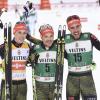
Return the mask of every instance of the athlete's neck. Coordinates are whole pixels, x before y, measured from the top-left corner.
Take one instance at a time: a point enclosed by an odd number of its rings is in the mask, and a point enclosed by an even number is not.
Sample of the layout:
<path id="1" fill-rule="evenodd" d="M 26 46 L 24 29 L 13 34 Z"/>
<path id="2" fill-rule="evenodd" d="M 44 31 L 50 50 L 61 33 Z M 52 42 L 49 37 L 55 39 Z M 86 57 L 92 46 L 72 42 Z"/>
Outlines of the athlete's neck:
<path id="1" fill-rule="evenodd" d="M 12 42 L 16 47 L 21 47 L 23 43 L 17 43 L 14 38 Z"/>

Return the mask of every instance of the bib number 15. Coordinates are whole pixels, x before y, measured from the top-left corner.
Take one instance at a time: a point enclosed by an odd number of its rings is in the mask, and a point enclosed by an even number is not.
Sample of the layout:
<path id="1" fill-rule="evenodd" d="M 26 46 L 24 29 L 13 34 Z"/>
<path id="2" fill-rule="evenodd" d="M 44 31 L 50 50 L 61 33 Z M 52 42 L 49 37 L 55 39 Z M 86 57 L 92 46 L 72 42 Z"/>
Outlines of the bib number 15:
<path id="1" fill-rule="evenodd" d="M 75 62 L 81 62 L 82 61 L 82 57 L 81 53 L 76 53 L 75 55 L 74 53 Z"/>

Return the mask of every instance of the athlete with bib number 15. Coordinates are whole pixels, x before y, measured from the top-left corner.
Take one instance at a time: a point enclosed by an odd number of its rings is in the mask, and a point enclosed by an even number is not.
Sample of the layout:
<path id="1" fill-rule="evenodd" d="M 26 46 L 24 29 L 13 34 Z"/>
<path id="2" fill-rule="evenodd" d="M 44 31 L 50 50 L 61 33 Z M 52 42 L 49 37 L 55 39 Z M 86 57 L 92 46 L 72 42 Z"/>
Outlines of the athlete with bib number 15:
<path id="1" fill-rule="evenodd" d="M 94 66 L 92 65 L 93 59 L 93 45 L 96 49 L 100 50 L 100 41 L 92 34 L 88 32 L 83 33 L 81 30 L 82 27 L 81 22 L 79 16 L 75 15 L 74 15 L 67 17 L 67 22 L 68 30 L 69 30 L 71 34 L 66 34 L 65 39 L 65 49 L 67 56 L 66 56 L 68 60 L 68 74 L 66 88 L 67 94 L 66 92 L 67 100 L 80 100 L 80 93 L 82 96 L 82 100 L 97 100 L 97 95 L 94 82 L 92 75 L 91 66 Z"/>

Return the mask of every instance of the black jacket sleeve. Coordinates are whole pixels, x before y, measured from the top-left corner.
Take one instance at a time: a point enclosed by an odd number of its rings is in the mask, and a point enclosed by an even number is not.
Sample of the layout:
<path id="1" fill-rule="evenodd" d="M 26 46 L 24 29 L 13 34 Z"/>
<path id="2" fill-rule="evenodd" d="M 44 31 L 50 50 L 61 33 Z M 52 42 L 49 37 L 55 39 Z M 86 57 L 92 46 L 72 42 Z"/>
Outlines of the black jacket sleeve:
<path id="1" fill-rule="evenodd" d="M 42 41 L 38 39 L 35 39 L 37 38 L 30 36 L 32 35 L 27 34 L 26 39 L 35 44 L 38 44 Z"/>
<path id="2" fill-rule="evenodd" d="M 68 52 L 64 51 L 64 58 L 67 59 L 69 59 L 67 57 L 67 53 Z"/>
<path id="3" fill-rule="evenodd" d="M 4 44 L 1 44 L 0 47 L 0 55 L 3 60 L 4 58 Z"/>
<path id="4" fill-rule="evenodd" d="M 27 64 L 30 63 L 31 64 L 34 69 L 36 64 L 37 64 L 39 56 L 39 54 L 37 54 L 36 50 L 34 50 L 35 45 L 31 47 L 28 59 Z"/>
<path id="5" fill-rule="evenodd" d="M 93 46 L 98 50 L 100 51 L 100 42 L 95 35 L 91 34 L 90 33 L 90 37 L 92 45 Z"/>

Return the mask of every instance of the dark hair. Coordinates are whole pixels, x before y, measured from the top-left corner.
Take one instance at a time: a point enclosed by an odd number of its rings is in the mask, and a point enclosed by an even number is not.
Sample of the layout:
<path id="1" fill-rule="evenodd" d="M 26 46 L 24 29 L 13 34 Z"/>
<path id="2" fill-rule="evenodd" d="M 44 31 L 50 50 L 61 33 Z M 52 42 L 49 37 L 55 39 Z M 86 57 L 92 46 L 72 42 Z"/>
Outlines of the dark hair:
<path id="1" fill-rule="evenodd" d="M 52 26 L 48 24 L 43 24 L 45 25 L 41 25 L 39 29 L 40 34 L 41 32 L 42 31 L 46 29 L 50 29 L 53 30 Z"/>
<path id="2" fill-rule="evenodd" d="M 69 16 L 66 21 L 67 21 L 67 23 L 72 20 L 75 19 L 81 20 L 79 19 L 81 18 L 77 15 L 71 15 L 73 16 Z"/>
<path id="3" fill-rule="evenodd" d="M 29 9 L 31 10 L 33 6 L 33 4 L 31 3 L 29 3 Z"/>

